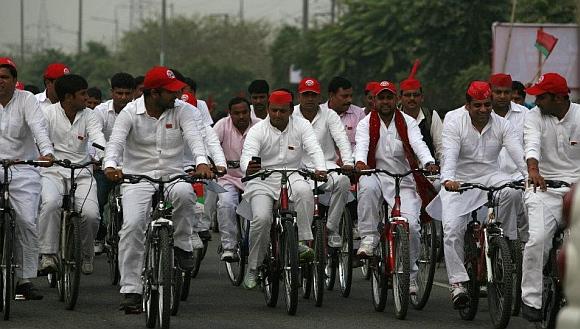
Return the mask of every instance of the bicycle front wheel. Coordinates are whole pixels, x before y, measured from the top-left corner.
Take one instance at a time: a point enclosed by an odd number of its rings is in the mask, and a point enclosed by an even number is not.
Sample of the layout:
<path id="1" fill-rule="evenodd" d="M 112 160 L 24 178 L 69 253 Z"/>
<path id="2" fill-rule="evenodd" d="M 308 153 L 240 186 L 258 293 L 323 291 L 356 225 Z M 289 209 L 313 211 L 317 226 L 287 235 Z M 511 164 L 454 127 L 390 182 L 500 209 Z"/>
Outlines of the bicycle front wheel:
<path id="1" fill-rule="evenodd" d="M 519 238 L 513 241 L 510 241 L 512 258 L 514 271 L 513 270 L 512 291 L 512 316 L 516 316 L 519 315 L 521 307 L 521 291 L 522 269 L 522 262 L 523 258 L 522 251 L 523 243 Z"/>
<path id="2" fill-rule="evenodd" d="M 180 303 L 182 299 L 181 295 L 185 273 L 180 269 L 174 266 L 173 271 L 174 285 L 172 286 L 171 293 L 171 315 L 177 315 Z"/>
<path id="3" fill-rule="evenodd" d="M 491 317 L 492 323 L 495 329 L 504 329 L 508 324 L 511 316 L 512 308 L 512 289 L 513 271 L 512 258 L 507 240 L 503 237 L 492 237 L 489 241 L 489 256 L 491 259 L 491 268 L 487 270 L 492 272 L 492 281 L 487 283 L 489 309 L 489 313 Z"/>
<path id="4" fill-rule="evenodd" d="M 325 226 L 325 224 L 322 219 L 315 220 L 314 245 L 314 262 L 312 268 L 313 271 L 312 276 L 312 281 L 314 292 L 315 305 L 319 307 L 323 302 L 325 286 L 324 282 L 325 282 L 326 257 L 327 251 L 327 236 Z"/>
<path id="5" fill-rule="evenodd" d="M 153 242 L 150 234 L 152 233 L 148 230 L 146 234 L 145 251 L 142 277 L 143 279 L 143 294 L 142 307 L 145 313 L 146 321 L 146 328 L 154 328 L 156 324 L 159 300 L 159 290 L 154 286 L 157 282 L 157 274 L 156 269 L 159 267 L 158 260 L 159 249 L 157 243 Z"/>
<path id="6" fill-rule="evenodd" d="M 352 233 L 353 225 L 349 210 L 348 208 L 345 208 L 340 223 L 340 230 L 342 243 L 338 258 L 338 273 L 341 295 L 344 297 L 348 297 L 351 291 L 353 262 L 353 235 Z"/>
<path id="7" fill-rule="evenodd" d="M 170 325 L 171 303 L 171 297 L 173 286 L 173 280 L 172 276 L 173 270 L 173 249 L 171 245 L 169 227 L 162 226 L 158 228 L 159 249 L 157 274 L 158 292 L 159 301 L 158 304 L 158 312 L 160 328 L 164 329 L 168 329 Z"/>
<path id="8" fill-rule="evenodd" d="M 2 217 L 2 223 L 0 223 L 0 257 L 2 257 L 0 261 L 0 284 L 1 296 L 0 311 L 3 311 L 3 320 L 9 320 L 11 307 L 11 303 L 14 293 L 14 282 L 13 255 L 14 231 L 13 233 L 12 219 L 10 215 L 6 213 Z"/>
<path id="9" fill-rule="evenodd" d="M 468 292 L 469 300 L 465 308 L 459 309 L 460 317 L 464 320 L 472 320 L 474 319 L 478 309 L 480 289 L 480 285 L 478 280 L 477 273 L 478 260 L 480 256 L 480 251 L 476 243 L 473 230 L 468 228 L 465 234 L 464 245 L 464 265 L 469 278 L 469 280 L 466 284 L 466 288 Z"/>
<path id="10" fill-rule="evenodd" d="M 407 313 L 409 302 L 409 289 L 410 271 L 409 248 L 409 235 L 406 229 L 403 225 L 397 225 L 394 233 L 395 245 L 395 251 L 394 255 L 395 259 L 395 266 L 393 274 L 393 294 L 395 315 L 397 319 L 404 319 Z"/>
<path id="11" fill-rule="evenodd" d="M 420 310 L 424 308 L 429 298 L 432 287 L 436 265 L 437 242 L 436 225 L 434 219 L 429 222 L 427 223 L 421 223 L 421 229 L 420 246 L 418 262 L 417 285 L 418 287 L 416 295 L 410 295 L 411 303 L 415 309 Z"/>
<path id="12" fill-rule="evenodd" d="M 118 248 L 119 238 L 118 234 L 122 224 L 122 213 L 120 213 L 113 208 L 115 205 L 111 203 L 116 201 L 114 198 L 109 198 L 109 221 L 107 229 L 107 234 L 106 238 L 107 244 L 107 259 L 109 267 L 109 273 L 110 281 L 112 285 L 117 285 L 120 279 L 120 275 L 118 257 Z"/>
<path id="13" fill-rule="evenodd" d="M 265 300 L 268 307 L 276 307 L 279 293 L 279 282 L 280 284 L 279 275 L 279 265 L 280 245 L 275 225 L 273 224 L 270 231 L 270 241 L 263 265 L 260 270 L 261 274 L 262 284 Z"/>
<path id="14" fill-rule="evenodd" d="M 387 246 L 383 238 L 381 240 L 376 256 L 368 259 L 370 274 L 371 287 L 373 306 L 376 311 L 380 312 L 384 311 L 386 304 L 388 288 L 386 269 Z"/>
<path id="15" fill-rule="evenodd" d="M 71 311 L 75 307 L 79 292 L 80 277 L 81 271 L 81 251 L 80 228 L 80 219 L 76 213 L 65 215 L 64 225 L 65 225 L 64 231 L 65 236 L 63 240 L 64 242 L 64 250 L 60 252 L 63 256 L 60 262 L 60 272 L 58 276 L 62 290 L 66 309 Z"/>
<path id="16" fill-rule="evenodd" d="M 297 310 L 298 296 L 298 288 L 299 284 L 298 279 L 299 264 L 298 255 L 298 247 L 297 234 L 293 220 L 287 219 L 283 219 L 283 232 L 281 241 L 283 242 L 282 249 L 282 265 L 283 281 L 285 294 L 286 310 L 289 315 L 295 315 Z"/>

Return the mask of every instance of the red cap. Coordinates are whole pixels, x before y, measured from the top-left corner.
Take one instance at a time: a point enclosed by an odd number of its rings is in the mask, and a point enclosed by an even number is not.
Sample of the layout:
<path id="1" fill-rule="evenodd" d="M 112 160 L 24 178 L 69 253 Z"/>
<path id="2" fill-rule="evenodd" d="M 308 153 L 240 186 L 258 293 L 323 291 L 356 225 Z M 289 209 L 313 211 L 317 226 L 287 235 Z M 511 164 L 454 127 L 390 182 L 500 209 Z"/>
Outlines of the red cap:
<path id="1" fill-rule="evenodd" d="M 176 79 L 175 75 L 171 70 L 166 67 L 160 66 L 155 66 L 146 73 L 144 80 L 144 89 L 161 88 L 171 92 L 177 92 L 187 85 L 186 84 Z"/>
<path id="2" fill-rule="evenodd" d="M 289 93 L 285 91 L 281 90 L 277 90 L 277 91 L 272 92 L 269 97 L 269 103 L 274 104 L 281 104 L 285 105 L 291 103 L 292 101 L 292 95 Z"/>
<path id="3" fill-rule="evenodd" d="M 570 91 L 567 85 L 566 79 L 560 75 L 556 73 L 546 73 L 539 78 L 538 82 L 530 87 L 525 89 L 525 93 L 532 95 L 540 95 L 545 93 L 560 94 L 568 94 Z"/>
<path id="4" fill-rule="evenodd" d="M 511 75 L 502 73 L 498 73 L 490 76 L 489 81 L 489 82 L 492 86 L 506 88 L 512 88 L 512 80 Z"/>
<path id="5" fill-rule="evenodd" d="M 11 66 L 15 69 L 16 69 L 16 65 L 11 58 L 7 57 L 4 57 L 0 58 L 0 65 L 7 65 Z"/>
<path id="6" fill-rule="evenodd" d="M 420 65 L 420 63 L 419 59 L 416 59 L 413 66 L 409 76 L 408 77 L 408 78 L 400 83 L 400 88 L 402 91 L 411 90 L 417 90 L 421 88 L 421 84 L 419 80 L 415 79 L 415 76 L 418 69 Z"/>
<path id="7" fill-rule="evenodd" d="M 365 91 L 365 94 L 372 91 L 373 89 L 380 83 L 376 81 L 369 81 L 365 86 L 364 93 Z"/>
<path id="8" fill-rule="evenodd" d="M 181 100 L 186 102 L 196 107 L 197 107 L 197 101 L 196 96 L 188 92 L 184 92 L 181 97 Z"/>
<path id="9" fill-rule="evenodd" d="M 305 78 L 300 81 L 298 88 L 298 92 L 300 93 L 309 92 L 313 92 L 317 94 L 321 94 L 321 88 L 320 84 L 316 79 L 310 78 Z"/>
<path id="10" fill-rule="evenodd" d="M 25 87 L 23 83 L 19 81 L 17 81 L 16 84 L 15 88 L 20 90 L 24 90 L 24 86 Z"/>
<path id="11" fill-rule="evenodd" d="M 395 85 L 391 82 L 387 81 L 382 81 L 373 87 L 372 94 L 373 96 L 377 96 L 381 91 L 387 90 L 394 94 L 398 93 L 397 92 L 397 89 Z"/>
<path id="12" fill-rule="evenodd" d="M 471 82 L 467 91 L 467 94 L 472 97 L 473 100 L 477 100 L 479 101 L 487 99 L 491 97 L 491 88 L 489 83 L 485 81 L 474 81 L 472 82 Z"/>
<path id="13" fill-rule="evenodd" d="M 48 65 L 44 73 L 44 78 L 47 79 L 54 80 L 59 78 L 65 75 L 70 73 L 70 69 L 65 65 L 60 63 L 53 63 Z"/>

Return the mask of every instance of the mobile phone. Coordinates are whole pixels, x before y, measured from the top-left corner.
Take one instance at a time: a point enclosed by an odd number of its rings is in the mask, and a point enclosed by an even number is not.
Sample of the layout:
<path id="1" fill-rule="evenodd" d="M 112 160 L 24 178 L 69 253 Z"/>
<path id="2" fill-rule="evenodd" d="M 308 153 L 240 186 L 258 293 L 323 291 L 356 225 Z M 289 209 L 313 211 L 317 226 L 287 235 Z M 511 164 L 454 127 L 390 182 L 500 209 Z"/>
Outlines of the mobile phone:
<path id="1" fill-rule="evenodd" d="M 251 159 L 252 161 L 258 164 L 261 164 L 261 158 L 259 157 L 253 156 Z"/>

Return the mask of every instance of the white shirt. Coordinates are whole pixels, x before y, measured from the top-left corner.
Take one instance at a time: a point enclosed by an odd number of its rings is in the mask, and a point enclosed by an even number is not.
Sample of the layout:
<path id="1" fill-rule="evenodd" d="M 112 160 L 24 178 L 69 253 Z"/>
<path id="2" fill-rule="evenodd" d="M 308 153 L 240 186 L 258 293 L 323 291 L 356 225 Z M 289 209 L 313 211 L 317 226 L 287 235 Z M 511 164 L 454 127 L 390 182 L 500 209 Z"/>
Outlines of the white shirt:
<path id="1" fill-rule="evenodd" d="M 112 132 L 117 116 L 118 115 L 114 109 L 113 104 L 113 100 L 109 100 L 96 106 L 93 110 L 97 118 L 100 122 L 103 130 L 102 131 L 106 140 L 108 141 Z"/>
<path id="2" fill-rule="evenodd" d="M 244 144 L 240 160 L 240 164 L 242 172 L 246 172 L 249 162 L 253 156 L 261 157 L 261 164 L 262 168 L 277 168 L 281 167 L 294 168 L 300 168 L 302 162 L 304 157 L 310 156 L 316 170 L 326 170 L 323 154 L 312 127 L 309 121 L 291 115 L 287 126 L 283 132 L 271 125 L 269 117 L 255 124 L 248 132 Z"/>
<path id="3" fill-rule="evenodd" d="M 77 112 L 72 124 L 66 115 L 64 110 L 59 102 L 41 110 L 47 120 L 49 135 L 54 147 L 54 156 L 58 159 L 67 159 L 74 163 L 84 163 L 90 161 L 91 157 L 89 154 L 87 146 L 96 143 L 103 146 L 107 143 L 102 132 L 102 127 L 95 113 L 91 110 L 87 108 L 81 111 Z M 102 157 L 104 151 L 96 150 L 97 157 Z"/>
<path id="4" fill-rule="evenodd" d="M 410 166 L 405 156 L 402 140 L 398 134 L 393 117 L 388 126 L 380 118 L 380 137 L 376 149 L 376 168 L 385 169 L 393 173 L 403 173 L 410 170 Z M 406 122 L 409 142 L 415 154 L 423 166 L 430 162 L 435 162 L 427 146 L 423 140 L 421 132 L 414 119 L 406 114 L 402 113 Z M 368 115 L 360 121 L 357 127 L 356 136 L 355 162 L 361 161 L 366 164 L 367 162 L 370 140 L 369 127 L 370 119 L 370 115 Z"/>
<path id="5" fill-rule="evenodd" d="M 534 158 L 539 161 L 539 170 L 541 175 L 546 179 L 563 180 L 571 183 L 577 181 L 580 177 L 580 104 L 571 103 L 568 111 L 562 120 L 550 115 L 542 115 L 540 109 L 536 107 L 529 111 L 526 117 L 524 129 L 525 153 L 526 159 Z"/>
<path id="6" fill-rule="evenodd" d="M 515 103 L 511 101 L 510 108 L 504 118 L 508 120 L 511 124 L 517 135 L 521 143 L 522 147 L 524 146 L 523 135 L 525 117 L 529 110 L 525 107 Z M 517 168 L 516 164 L 510 156 L 505 148 L 502 148 L 498 158 L 500 169 L 502 172 L 512 176 L 514 180 L 522 179 L 523 177 Z"/>
<path id="7" fill-rule="evenodd" d="M 516 159 L 516 164 L 519 172 L 524 173 L 525 165 L 523 158 L 523 149 L 516 132 L 509 121 L 492 112 L 489 121 L 480 133 L 473 125 L 468 111 L 463 107 L 450 112 L 446 116 L 443 126 L 442 138 L 443 142 L 443 156 L 441 170 L 441 183 L 450 180 L 458 180 L 466 182 L 476 182 L 487 181 L 487 177 L 500 173 L 498 158 L 501 150 L 504 146 L 512 159 Z"/>
<path id="8" fill-rule="evenodd" d="M 46 155 L 55 152 L 49 137 L 46 120 L 40 109 L 38 102 L 32 93 L 16 89 L 10 101 L 4 106 L 0 103 L 0 159 L 11 159 L 32 160 L 38 158 L 39 154 Z"/>
<path id="9" fill-rule="evenodd" d="M 205 124 L 210 126 L 214 124 L 214 122 L 209 111 L 207 104 L 204 100 L 199 100 L 198 98 L 196 106 L 199 110 L 203 119 L 203 121 Z"/>
<path id="10" fill-rule="evenodd" d="M 184 145 L 187 144 L 193 151 L 197 164 L 207 163 L 206 155 L 201 135 L 197 128 L 193 112 L 185 107 L 183 102 L 176 102 L 175 107 L 164 111 L 158 119 L 148 115 L 145 106 L 144 95 L 128 104 L 119 114 L 117 118 L 105 152 L 105 167 L 116 167 L 123 160 L 123 171 L 130 174 L 143 174 L 158 178 L 165 175 L 184 173 L 183 154 Z"/>
<path id="11" fill-rule="evenodd" d="M 432 115 L 430 131 L 431 136 L 435 150 L 435 158 L 441 159 L 442 147 L 442 134 L 443 124 L 441 119 L 436 110 L 432 110 Z M 423 109 L 421 109 L 416 119 L 415 119 L 417 126 L 426 118 L 424 114 Z"/>
<path id="12" fill-rule="evenodd" d="M 226 160 L 218 138 L 212 127 L 203 118 L 203 113 L 199 108 L 195 107 L 188 103 L 181 100 L 177 99 L 175 105 L 180 106 L 191 111 L 194 117 L 194 122 L 199 133 L 200 132 L 203 139 L 203 145 L 205 148 L 205 153 L 215 162 L 216 166 L 220 166 L 226 168 L 227 166 Z M 190 166 L 195 164 L 191 149 L 186 146 L 184 150 L 184 162 L 185 166 Z"/>
<path id="13" fill-rule="evenodd" d="M 334 168 L 338 167 L 336 163 L 337 159 L 336 148 L 338 148 L 342 160 L 345 165 L 353 165 L 353 159 L 351 146 L 340 118 L 334 111 L 326 107 L 319 107 L 319 108 L 312 122 L 308 121 L 303 115 L 300 109 L 300 105 L 295 105 L 292 116 L 301 118 L 311 123 L 313 129 L 316 135 L 318 141 L 322 149 L 327 168 Z M 312 168 L 314 164 L 310 159 L 305 159 L 303 165 L 308 168 Z"/>
<path id="14" fill-rule="evenodd" d="M 36 98 L 39 103 L 41 109 L 43 109 L 51 105 L 53 105 L 52 104 L 51 100 L 47 97 L 46 92 L 46 88 L 43 92 L 35 95 Z"/>

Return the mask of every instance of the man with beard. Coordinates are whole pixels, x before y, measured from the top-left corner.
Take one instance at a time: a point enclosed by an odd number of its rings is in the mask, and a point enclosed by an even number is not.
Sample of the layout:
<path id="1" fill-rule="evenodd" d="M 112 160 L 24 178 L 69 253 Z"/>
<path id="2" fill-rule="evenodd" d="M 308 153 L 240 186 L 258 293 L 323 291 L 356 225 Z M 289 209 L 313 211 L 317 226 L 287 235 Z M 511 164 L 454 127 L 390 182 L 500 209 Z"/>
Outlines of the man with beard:
<path id="1" fill-rule="evenodd" d="M 266 80 L 253 80 L 250 84 L 248 88 L 248 92 L 250 96 L 251 110 L 252 119 L 253 118 L 265 119 L 267 115 L 268 98 L 269 94 L 269 86 Z"/>
<path id="2" fill-rule="evenodd" d="M 328 102 L 322 104 L 322 107 L 326 107 L 335 111 L 340 117 L 343 124 L 352 148 L 354 149 L 355 143 L 356 128 L 360 120 L 365 117 L 365 112 L 359 107 L 352 104 L 353 90 L 351 82 L 345 78 L 336 76 L 330 80 L 328 87 Z"/>
<path id="3" fill-rule="evenodd" d="M 172 71 L 165 67 L 157 66 L 148 71 L 145 77 L 143 97 L 129 103 L 117 118 L 106 149 L 104 164 L 106 177 L 114 182 L 122 179 L 124 173 L 116 167 L 122 163 L 124 172 L 151 176 L 155 178 L 185 173 L 183 149 L 185 145 L 189 146 L 196 162 L 196 174 L 201 177 L 213 177 L 207 163 L 207 159 L 202 136 L 197 128 L 193 113 L 184 102 L 176 102 L 178 95 L 185 84 L 176 79 Z M 142 287 L 141 273 L 144 250 L 144 234 L 150 210 L 151 197 L 155 192 L 155 186 L 147 182 L 141 182 L 136 184 L 125 184 L 121 185 L 123 214 L 123 224 L 119 234 L 119 264 L 121 275 L 120 281 L 122 298 L 121 309 L 128 313 L 133 313 L 141 309 Z M 190 183 L 176 182 L 168 192 L 167 199 L 173 206 L 174 250 L 177 266 L 184 270 L 191 270 L 194 266 L 191 243 L 192 221 L 194 215 L 195 195 Z"/>

